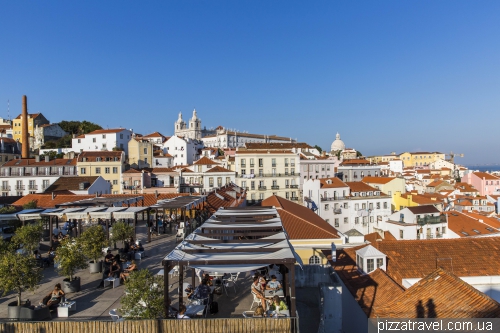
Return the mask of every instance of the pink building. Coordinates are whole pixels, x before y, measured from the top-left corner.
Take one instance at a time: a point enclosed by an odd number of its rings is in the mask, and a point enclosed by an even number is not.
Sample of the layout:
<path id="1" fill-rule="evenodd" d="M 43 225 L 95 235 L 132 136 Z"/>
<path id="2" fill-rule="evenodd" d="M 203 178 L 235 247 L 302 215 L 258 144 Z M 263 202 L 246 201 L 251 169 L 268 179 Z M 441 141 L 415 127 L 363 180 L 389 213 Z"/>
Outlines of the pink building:
<path id="1" fill-rule="evenodd" d="M 481 196 L 484 196 L 494 194 L 498 194 L 500 191 L 500 178 L 488 173 L 482 172 L 476 172 L 467 174 L 462 177 L 462 182 L 468 183 L 476 188 L 479 192 Z"/>

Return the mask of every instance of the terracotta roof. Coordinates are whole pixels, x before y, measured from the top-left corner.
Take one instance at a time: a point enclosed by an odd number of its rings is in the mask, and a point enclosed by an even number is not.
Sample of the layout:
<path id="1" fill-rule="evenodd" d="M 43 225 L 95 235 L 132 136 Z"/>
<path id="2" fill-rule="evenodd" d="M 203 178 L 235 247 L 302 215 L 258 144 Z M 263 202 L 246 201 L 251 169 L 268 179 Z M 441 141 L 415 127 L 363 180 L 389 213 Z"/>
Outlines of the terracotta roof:
<path id="1" fill-rule="evenodd" d="M 209 193 L 206 197 L 206 203 L 209 209 L 212 213 L 216 211 L 221 207 L 236 207 L 240 205 L 243 201 L 242 200 L 246 194 L 244 191 L 240 192 L 236 191 L 235 190 L 236 186 L 234 185 L 229 185 L 217 190 L 217 192 L 214 191 Z M 228 194 L 229 191 L 235 191 L 236 192 L 236 198 Z M 219 196 L 223 197 L 222 200 Z"/>
<path id="2" fill-rule="evenodd" d="M 262 201 L 262 206 L 275 206 L 281 218 L 284 227 L 290 239 L 323 239 L 340 238 L 336 229 L 311 210 L 306 207 L 285 199 L 278 196 L 272 196 Z"/>
<path id="3" fill-rule="evenodd" d="M 384 231 L 384 240 L 395 241 L 397 241 L 397 238 L 389 231 Z"/>
<path id="4" fill-rule="evenodd" d="M 376 242 L 377 241 L 382 241 L 383 239 L 378 232 L 372 232 L 372 233 L 364 235 L 364 240 L 369 242 L 372 243 Z"/>
<path id="5" fill-rule="evenodd" d="M 29 114 L 28 112 L 28 118 L 30 118 L 34 119 L 38 117 L 41 113 Z M 22 114 L 20 114 L 14 119 L 21 119 Z"/>
<path id="6" fill-rule="evenodd" d="M 83 162 L 83 158 L 87 158 L 86 162 L 96 162 L 96 158 L 101 158 L 101 161 L 104 162 L 106 161 L 106 158 L 113 158 L 113 160 L 116 156 L 117 158 L 121 159 L 123 151 L 83 151 L 78 157 L 78 162 Z"/>
<path id="7" fill-rule="evenodd" d="M 136 169 L 132 168 L 128 170 L 123 172 L 124 173 L 140 173 L 142 172 Z"/>
<path id="8" fill-rule="evenodd" d="M 220 166 L 216 166 L 206 171 L 207 173 L 220 172 L 234 172 L 230 170 L 222 167 Z"/>
<path id="9" fill-rule="evenodd" d="M 27 166 L 63 166 L 67 165 L 68 166 L 72 166 L 76 165 L 76 158 L 72 159 L 54 159 L 47 162 L 42 158 L 41 158 L 40 162 L 36 162 L 35 159 L 14 159 L 7 162 L 2 165 L 2 167 L 6 167 Z"/>
<path id="10" fill-rule="evenodd" d="M 165 138 L 165 136 L 158 132 L 155 132 L 151 133 L 147 135 L 144 136 L 144 138 L 155 137 L 160 137 Z"/>
<path id="11" fill-rule="evenodd" d="M 340 164 L 341 166 L 354 165 L 369 165 L 371 164 L 369 160 L 363 159 L 348 159 L 350 160 L 345 160 Z"/>
<path id="12" fill-rule="evenodd" d="M 319 179 L 319 180 L 321 184 L 321 188 L 331 188 L 348 187 L 348 185 L 338 178 L 336 177 L 332 177 L 330 178 L 323 178 Z"/>
<path id="13" fill-rule="evenodd" d="M 386 184 L 390 182 L 395 179 L 397 178 L 393 177 L 375 177 L 367 176 L 362 179 L 362 182 L 367 183 Z"/>
<path id="14" fill-rule="evenodd" d="M 462 212 L 462 214 L 463 214 L 477 220 L 482 223 L 486 224 L 486 225 L 496 229 L 500 229 L 500 221 L 497 219 L 492 217 L 488 217 L 477 213 L 466 212 Z M 480 221 L 478 220 L 482 220 L 482 222 Z"/>
<path id="15" fill-rule="evenodd" d="M 362 182 L 345 182 L 352 192 L 358 192 L 381 191 L 369 185 Z"/>
<path id="16" fill-rule="evenodd" d="M 102 129 L 96 130 L 92 132 L 85 134 L 88 135 L 107 134 L 110 133 L 118 133 L 127 129 L 123 128 L 119 128 L 117 129 Z"/>
<path id="17" fill-rule="evenodd" d="M 372 317 L 387 318 L 414 318 L 418 317 L 437 318 L 496 318 L 500 316 L 500 304 L 488 296 L 479 291 L 450 272 L 441 268 L 437 268 L 428 275 L 399 295 L 389 300 L 387 304 L 376 307 Z"/>
<path id="18" fill-rule="evenodd" d="M 174 169 L 170 168 L 153 168 L 152 171 L 153 173 L 166 172 L 177 172 Z"/>
<path id="19" fill-rule="evenodd" d="M 488 225 L 478 221 L 479 220 L 456 211 L 450 211 L 445 213 L 448 217 L 448 228 L 460 237 L 466 237 L 487 235 L 496 234 L 500 233 L 500 231 L 492 228 Z M 482 215 L 481 218 L 485 218 Z"/>
<path id="20" fill-rule="evenodd" d="M 238 150 L 237 152 L 236 150 L 236 155 L 243 154 L 267 154 L 267 152 L 266 151 L 256 150 Z M 290 150 L 273 150 L 269 151 L 269 154 L 291 154 L 296 155 Z"/>
<path id="21" fill-rule="evenodd" d="M 215 165 L 219 163 L 213 161 L 207 157 L 205 156 L 204 156 L 197 161 L 192 164 L 197 165 Z"/>
<path id="22" fill-rule="evenodd" d="M 247 143 L 245 144 L 246 148 L 251 150 L 252 149 L 256 150 L 261 149 L 288 149 L 297 148 L 308 149 L 312 148 L 311 146 L 306 143 L 293 143 L 285 142 L 283 143 Z"/>
<path id="23" fill-rule="evenodd" d="M 59 191 L 80 191 L 79 187 L 81 183 L 89 183 L 91 186 L 99 176 L 76 176 L 72 177 L 60 177 L 51 185 L 43 192 L 48 193 Z M 88 189 L 87 185 L 84 190 Z"/>
<path id="24" fill-rule="evenodd" d="M 192 173 L 193 171 L 191 169 L 185 168 L 181 168 L 183 169 L 179 170 L 179 172 L 188 173 Z"/>
<path id="25" fill-rule="evenodd" d="M 484 172 L 474 172 L 473 174 L 481 179 L 492 180 L 499 180 L 500 178 L 497 177 L 491 174 Z"/>

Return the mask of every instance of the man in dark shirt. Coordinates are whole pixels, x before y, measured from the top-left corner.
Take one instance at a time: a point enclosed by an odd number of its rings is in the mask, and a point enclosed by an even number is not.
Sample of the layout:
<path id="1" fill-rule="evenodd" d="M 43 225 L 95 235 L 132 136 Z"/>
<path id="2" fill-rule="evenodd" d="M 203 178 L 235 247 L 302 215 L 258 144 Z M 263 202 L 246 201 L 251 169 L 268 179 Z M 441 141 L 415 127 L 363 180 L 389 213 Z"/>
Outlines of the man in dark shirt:
<path id="1" fill-rule="evenodd" d="M 107 255 L 105 257 L 105 264 L 108 268 L 111 265 L 114 259 L 114 255 L 111 252 L 111 250 L 107 250 Z"/>
<path id="2" fill-rule="evenodd" d="M 197 287 L 194 293 L 194 297 L 197 299 L 204 300 L 204 304 L 207 304 L 209 298 L 211 294 L 211 289 L 208 285 L 208 281 L 207 279 L 203 279 L 201 284 Z"/>

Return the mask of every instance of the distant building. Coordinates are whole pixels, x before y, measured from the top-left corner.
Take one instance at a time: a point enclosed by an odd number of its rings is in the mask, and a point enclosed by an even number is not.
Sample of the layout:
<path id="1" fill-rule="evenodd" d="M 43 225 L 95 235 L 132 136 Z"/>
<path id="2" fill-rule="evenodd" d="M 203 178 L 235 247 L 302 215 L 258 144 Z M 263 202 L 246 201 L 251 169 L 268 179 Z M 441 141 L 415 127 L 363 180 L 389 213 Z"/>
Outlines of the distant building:
<path id="1" fill-rule="evenodd" d="M 462 177 L 461 181 L 469 184 L 473 186 L 478 190 L 480 195 L 483 196 L 494 194 L 500 194 L 500 177 L 495 176 L 489 173 L 483 172 L 474 172 L 466 174 Z"/>
<path id="2" fill-rule="evenodd" d="M 46 124 L 51 124 L 40 112 L 35 114 L 28 114 L 28 128 L 29 140 L 33 143 L 35 130 L 37 126 L 39 127 Z M 23 144 L 22 135 L 22 116 L 20 113 L 13 121 L 12 125 L 13 127 L 13 139 Z"/>
<path id="3" fill-rule="evenodd" d="M 337 170 L 338 174 L 341 174 L 343 181 L 361 181 L 364 177 L 368 176 L 369 177 L 373 176 L 377 177 L 381 175 L 381 167 L 378 165 L 370 163 L 367 159 L 351 159 L 349 160 L 345 160 L 338 166 Z"/>
<path id="4" fill-rule="evenodd" d="M 11 138 L 5 137 L 1 137 L 0 140 L 0 165 L 8 161 L 15 159 L 20 159 L 21 157 L 21 147 L 22 147 L 21 143 Z"/>
<path id="5" fill-rule="evenodd" d="M 81 135 L 72 139 L 72 150 L 76 152 L 89 151 L 111 151 L 115 149 L 119 149 L 124 151 L 126 156 L 128 156 L 128 143 L 132 137 L 132 131 L 124 128 L 119 128 L 117 129 L 103 129 L 94 131 L 87 134 Z"/>
<path id="6" fill-rule="evenodd" d="M 123 188 L 126 186 L 130 186 L 128 179 L 122 179 L 122 174 L 125 169 L 125 153 L 122 151 L 83 151 L 78 157 L 77 164 L 79 176 L 101 176 L 111 184 L 111 194 L 118 194 L 123 193 Z M 123 186 L 122 186 L 121 182 L 123 182 Z"/>
<path id="7" fill-rule="evenodd" d="M 66 132 L 57 124 L 46 124 L 39 126 L 38 125 L 35 127 L 33 144 L 31 145 L 32 149 L 39 149 L 48 141 L 52 141 L 57 140 L 69 134 Z"/>
<path id="8" fill-rule="evenodd" d="M 428 166 L 432 163 L 436 162 L 438 160 L 445 160 L 445 154 L 438 152 L 406 152 L 399 155 L 399 157 L 403 162 L 405 167 L 412 166 L 420 166 L 418 167 Z"/>

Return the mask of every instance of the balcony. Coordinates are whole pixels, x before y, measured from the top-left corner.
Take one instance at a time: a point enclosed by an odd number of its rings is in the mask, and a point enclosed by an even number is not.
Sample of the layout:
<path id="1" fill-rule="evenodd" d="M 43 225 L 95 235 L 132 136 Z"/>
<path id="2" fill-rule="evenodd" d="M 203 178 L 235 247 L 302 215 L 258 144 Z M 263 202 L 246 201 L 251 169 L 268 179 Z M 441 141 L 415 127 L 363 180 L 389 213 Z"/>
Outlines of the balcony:
<path id="1" fill-rule="evenodd" d="M 251 163 L 250 166 L 250 168 L 253 168 L 254 166 L 255 165 Z"/>
<path id="2" fill-rule="evenodd" d="M 24 191 L 25 190 L 25 186 L 23 185 L 17 185 L 16 184 L 15 189 L 19 191 L 22 190 Z"/>
<path id="3" fill-rule="evenodd" d="M 246 166 L 247 165 L 243 164 L 242 163 L 241 168 L 246 168 Z"/>
<path id="4" fill-rule="evenodd" d="M 287 163 L 285 163 L 285 167 L 288 167 L 290 165 Z"/>
<path id="5" fill-rule="evenodd" d="M 259 167 L 262 168 L 263 166 L 263 164 L 259 164 Z"/>
<path id="6" fill-rule="evenodd" d="M 290 200 L 294 201 L 298 201 L 298 197 L 291 197 Z"/>
<path id="7" fill-rule="evenodd" d="M 263 191 L 267 190 L 267 187 L 265 186 L 259 186 L 258 189 L 259 191 Z"/>
<path id="8" fill-rule="evenodd" d="M 285 188 L 288 188 L 286 189 L 290 188 L 290 185 L 285 185 Z"/>
<path id="9" fill-rule="evenodd" d="M 10 191 L 10 186 L 2 186 L 1 189 L 3 191 Z"/>
<path id="10" fill-rule="evenodd" d="M 38 185 L 28 185 L 28 189 L 31 190 L 38 190 Z"/>
<path id="11" fill-rule="evenodd" d="M 299 188 L 298 187 L 298 185 L 290 185 L 290 188 L 295 189 Z"/>
<path id="12" fill-rule="evenodd" d="M 273 162 L 272 167 L 276 167 L 276 164 L 274 163 Z"/>
<path id="13" fill-rule="evenodd" d="M 276 186 L 271 186 L 271 189 L 274 190 L 279 190 L 279 186 L 275 185 Z"/>
<path id="14" fill-rule="evenodd" d="M 322 201 L 332 201 L 345 200 L 348 198 L 346 197 L 340 196 L 336 196 L 334 197 L 322 197 L 321 196 L 320 201 L 324 202 Z"/>
<path id="15" fill-rule="evenodd" d="M 440 216 L 426 216 L 423 218 L 421 218 L 417 219 L 417 223 L 418 225 L 435 224 L 446 223 L 446 216 L 444 215 Z"/>
<path id="16" fill-rule="evenodd" d="M 339 208 L 337 208 L 333 210 L 334 214 L 341 214 L 342 212 L 343 211 Z"/>

